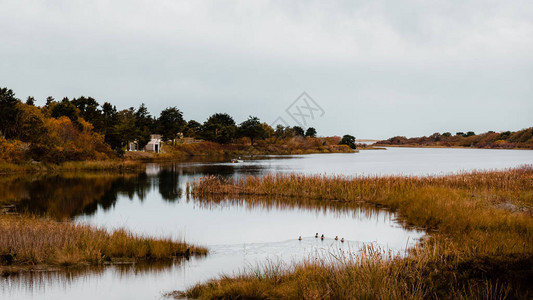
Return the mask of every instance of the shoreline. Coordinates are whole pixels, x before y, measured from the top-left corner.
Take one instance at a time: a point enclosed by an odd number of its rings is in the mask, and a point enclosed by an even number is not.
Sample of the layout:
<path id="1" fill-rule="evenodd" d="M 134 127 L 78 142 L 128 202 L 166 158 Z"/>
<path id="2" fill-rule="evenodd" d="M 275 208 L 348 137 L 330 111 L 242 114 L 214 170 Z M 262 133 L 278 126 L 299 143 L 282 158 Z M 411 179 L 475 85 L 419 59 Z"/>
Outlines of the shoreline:
<path id="1" fill-rule="evenodd" d="M 241 156 L 296 155 L 338 153 L 357 153 L 359 149 L 351 151 L 346 151 L 346 149 L 339 151 L 309 149 L 307 150 L 281 152 L 259 151 L 209 151 L 191 154 L 183 151 L 175 151 L 168 153 L 157 153 L 138 151 L 129 151 L 125 153 L 123 158 L 106 160 L 69 161 L 58 164 L 34 162 L 14 163 L 0 162 L 0 175 L 18 174 L 25 173 L 46 173 L 76 171 L 108 171 L 127 172 L 138 171 L 141 167 L 143 163 L 169 162 L 173 161 L 177 162 L 186 161 L 196 158 L 209 160 L 219 158 L 229 159 Z"/>
<path id="2" fill-rule="evenodd" d="M 15 163 L 0 162 L 0 175 L 41 173 L 67 172 L 74 171 L 106 171 L 129 172 L 138 170 L 142 162 L 133 160 L 120 160 L 98 160 L 76 161 L 70 161 L 59 164 L 45 163 L 38 163 L 26 162 L 21 164 Z"/>
<path id="3" fill-rule="evenodd" d="M 533 150 L 533 149 L 529 148 L 487 148 L 471 147 L 455 146 L 425 145 L 393 145 L 381 144 L 377 144 L 373 146 L 379 147 L 383 147 L 388 148 L 388 147 L 403 148 L 434 148 L 439 149 L 443 148 L 458 149 L 471 149 L 490 150 Z"/>
<path id="4" fill-rule="evenodd" d="M 90 171 L 99 172 L 103 171 L 126 172 L 132 172 L 141 170 L 144 163 L 185 162 L 196 159 L 204 160 L 208 161 L 218 159 L 230 159 L 241 156 L 284 156 L 297 155 L 320 154 L 349 153 L 357 153 L 361 151 L 380 150 L 386 150 L 386 148 L 395 148 L 460 149 L 501 150 L 533 150 L 526 148 L 484 148 L 453 146 L 435 146 L 413 145 L 391 145 L 379 144 L 355 149 L 350 151 L 309 150 L 280 152 L 258 151 L 210 151 L 203 153 L 199 153 L 191 154 L 183 151 L 170 153 L 163 152 L 158 154 L 149 152 L 135 151 L 126 152 L 123 158 L 106 160 L 67 161 L 60 164 L 32 162 L 16 163 L 0 162 L 0 175 L 5 175 L 20 174 L 65 172 L 76 171 Z"/>

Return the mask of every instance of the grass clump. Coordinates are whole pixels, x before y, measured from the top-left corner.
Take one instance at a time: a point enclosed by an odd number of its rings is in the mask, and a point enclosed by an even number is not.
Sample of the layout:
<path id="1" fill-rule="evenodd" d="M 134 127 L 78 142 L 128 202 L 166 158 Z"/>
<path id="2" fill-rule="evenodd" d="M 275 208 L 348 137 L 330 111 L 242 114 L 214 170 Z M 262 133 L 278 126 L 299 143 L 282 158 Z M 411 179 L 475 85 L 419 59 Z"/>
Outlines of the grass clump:
<path id="1" fill-rule="evenodd" d="M 272 175 L 226 180 L 208 176 L 189 186 L 190 194 L 197 196 L 222 195 L 235 198 L 252 198 L 256 196 L 270 196 L 290 202 L 317 199 L 316 205 L 325 205 L 329 202 L 346 204 L 369 203 L 395 210 L 403 224 L 428 229 L 428 236 L 404 257 L 387 257 L 376 251 L 368 251 L 354 255 L 349 254 L 338 261 L 325 260 L 313 260 L 285 268 L 266 266 L 262 272 L 246 273 L 230 277 L 226 276 L 194 287 L 185 292 L 174 295 L 205 299 L 240 299 L 244 298 L 265 299 L 366 299 L 370 298 L 451 299 L 531 299 L 533 295 L 533 189 L 533 167 L 524 167 L 505 171 L 475 172 L 437 177 L 355 177 L 357 178 L 295 175 Z"/>
<path id="2" fill-rule="evenodd" d="M 88 225 L 56 222 L 51 220 L 25 216 L 9 215 L 2 215 L 0 219 L 0 266 L 24 266 L 49 265 L 62 266 L 84 264 L 102 264 L 108 262 L 124 260 L 132 261 L 143 260 L 167 260 L 179 256 L 187 256 L 197 254 L 206 254 L 206 249 L 163 238 L 154 239 L 135 235 L 122 229 L 109 232 L 105 230 L 94 228 Z"/>

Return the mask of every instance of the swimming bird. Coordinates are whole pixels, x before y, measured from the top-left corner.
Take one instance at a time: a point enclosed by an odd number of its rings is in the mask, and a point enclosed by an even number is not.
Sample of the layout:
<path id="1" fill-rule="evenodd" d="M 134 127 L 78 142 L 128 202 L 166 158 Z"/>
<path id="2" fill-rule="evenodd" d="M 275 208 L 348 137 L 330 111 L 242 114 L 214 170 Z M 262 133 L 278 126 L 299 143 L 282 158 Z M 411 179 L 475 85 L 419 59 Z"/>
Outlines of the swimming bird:
<path id="1" fill-rule="evenodd" d="M 300 235 L 298 239 L 300 242 L 302 239 Z"/>
<path id="2" fill-rule="evenodd" d="M 337 241 L 338 240 L 338 236 L 335 236 L 335 240 Z"/>
<path id="3" fill-rule="evenodd" d="M 341 238 L 341 243 L 344 243 L 344 238 Z"/>
<path id="4" fill-rule="evenodd" d="M 315 236 L 315 238 L 318 238 L 318 233 L 316 233 Z"/>

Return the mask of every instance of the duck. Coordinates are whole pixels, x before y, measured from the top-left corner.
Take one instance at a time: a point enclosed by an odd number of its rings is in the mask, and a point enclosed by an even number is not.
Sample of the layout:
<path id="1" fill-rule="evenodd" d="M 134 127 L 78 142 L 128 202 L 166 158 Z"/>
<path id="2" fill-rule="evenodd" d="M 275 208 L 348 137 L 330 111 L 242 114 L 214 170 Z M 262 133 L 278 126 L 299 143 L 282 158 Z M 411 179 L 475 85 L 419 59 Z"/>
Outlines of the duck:
<path id="1" fill-rule="evenodd" d="M 335 240 L 337 241 L 338 240 L 338 236 L 335 236 Z"/>
<path id="2" fill-rule="evenodd" d="M 315 238 L 318 238 L 318 233 L 316 233 L 315 236 Z"/>
<path id="3" fill-rule="evenodd" d="M 324 240 L 325 236 L 324 238 L 324 234 L 321 235 L 321 240 Z"/>
<path id="4" fill-rule="evenodd" d="M 344 243 L 344 238 L 341 238 L 341 243 Z"/>
<path id="5" fill-rule="evenodd" d="M 298 239 L 300 242 L 302 239 L 302 237 L 300 235 Z"/>

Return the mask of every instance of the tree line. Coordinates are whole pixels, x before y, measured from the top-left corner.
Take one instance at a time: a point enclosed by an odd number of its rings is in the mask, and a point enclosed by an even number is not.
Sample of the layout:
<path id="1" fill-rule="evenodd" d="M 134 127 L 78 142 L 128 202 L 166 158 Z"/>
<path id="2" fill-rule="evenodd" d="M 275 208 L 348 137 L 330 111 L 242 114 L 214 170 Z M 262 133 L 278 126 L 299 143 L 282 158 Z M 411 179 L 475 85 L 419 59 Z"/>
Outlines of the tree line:
<path id="1" fill-rule="evenodd" d="M 141 149 L 149 142 L 151 133 L 161 134 L 164 141 L 174 140 L 179 137 L 190 137 L 223 144 L 232 142 L 237 138 L 248 137 L 252 146 L 256 141 L 272 137 L 282 139 L 298 136 L 315 137 L 317 133 L 316 129 L 311 127 L 306 129 L 296 126 L 292 127 L 279 125 L 274 128 L 253 115 L 238 125 L 228 113 L 215 113 L 202 123 L 194 120 L 186 121 L 181 110 L 176 107 L 167 107 L 156 117 L 151 115 L 144 103 L 139 106 L 120 110 L 107 101 L 102 104 L 92 97 L 66 98 L 59 100 L 48 97 L 44 106 L 40 107 L 35 105 L 35 98 L 29 97 L 24 101 L 17 98 L 12 90 L 7 88 L 0 88 L 0 135 L 4 140 L 1 147 L 7 153 L 10 148 L 22 147 L 24 145 L 16 145 L 16 141 L 29 144 L 29 151 L 32 157 L 58 161 L 101 158 L 123 153 L 128 142 L 136 141 Z"/>

